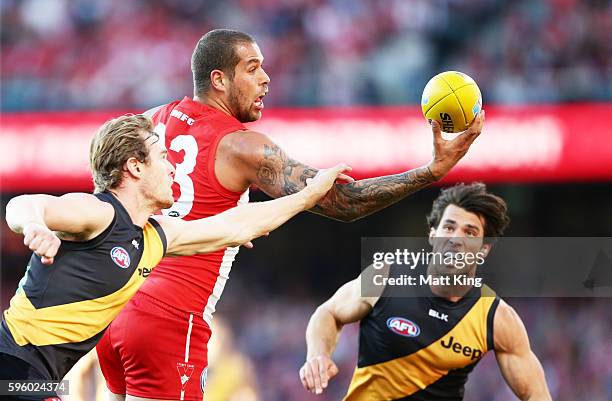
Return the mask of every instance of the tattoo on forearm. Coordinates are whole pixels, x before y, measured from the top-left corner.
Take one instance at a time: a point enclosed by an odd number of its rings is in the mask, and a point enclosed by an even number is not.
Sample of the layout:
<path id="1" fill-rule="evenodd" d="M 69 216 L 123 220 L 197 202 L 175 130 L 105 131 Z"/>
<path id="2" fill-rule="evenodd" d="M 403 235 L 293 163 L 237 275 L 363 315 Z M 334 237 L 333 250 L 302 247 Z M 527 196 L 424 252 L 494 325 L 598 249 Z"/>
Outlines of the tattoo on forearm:
<path id="1" fill-rule="evenodd" d="M 302 182 L 305 184 L 307 179 L 309 178 L 313 178 L 317 174 L 318 170 L 304 165 L 301 173 L 300 176 L 300 182 Z"/>
<path id="2" fill-rule="evenodd" d="M 337 184 L 311 211 L 343 221 L 352 221 L 371 214 L 388 206 L 436 181 L 428 167 L 422 167 L 398 174 L 361 180 L 350 184 Z M 259 184 L 265 192 L 274 197 L 289 195 L 302 189 L 306 184 L 306 179 L 314 177 L 318 171 L 290 158 L 277 145 L 264 145 L 264 157 L 259 163 L 257 175 Z"/>
<path id="3" fill-rule="evenodd" d="M 334 190 L 330 191 L 325 198 L 321 200 L 313 211 L 344 221 L 352 221 L 364 217 L 382 209 L 429 185 L 435 180 L 427 168 L 418 168 L 400 174 L 366 179 L 343 185 L 336 185 Z M 333 211 L 333 215 L 328 214 Z"/>

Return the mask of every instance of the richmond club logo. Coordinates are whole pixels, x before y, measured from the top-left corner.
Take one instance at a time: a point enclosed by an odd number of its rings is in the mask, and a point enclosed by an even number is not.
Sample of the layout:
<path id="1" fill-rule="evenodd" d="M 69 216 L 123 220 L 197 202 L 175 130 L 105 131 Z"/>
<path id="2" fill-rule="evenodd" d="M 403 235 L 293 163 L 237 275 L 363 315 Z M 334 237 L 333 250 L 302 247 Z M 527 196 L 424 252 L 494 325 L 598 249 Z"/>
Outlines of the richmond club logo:
<path id="1" fill-rule="evenodd" d="M 110 253 L 111 258 L 120 268 L 127 269 L 130 265 L 130 257 L 128 252 L 122 247 L 113 247 Z"/>
<path id="2" fill-rule="evenodd" d="M 420 329 L 418 325 L 411 321 L 407 319 L 400 317 L 392 317 L 387 320 L 386 324 L 390 330 L 399 335 L 406 337 L 417 337 L 420 333 Z"/>

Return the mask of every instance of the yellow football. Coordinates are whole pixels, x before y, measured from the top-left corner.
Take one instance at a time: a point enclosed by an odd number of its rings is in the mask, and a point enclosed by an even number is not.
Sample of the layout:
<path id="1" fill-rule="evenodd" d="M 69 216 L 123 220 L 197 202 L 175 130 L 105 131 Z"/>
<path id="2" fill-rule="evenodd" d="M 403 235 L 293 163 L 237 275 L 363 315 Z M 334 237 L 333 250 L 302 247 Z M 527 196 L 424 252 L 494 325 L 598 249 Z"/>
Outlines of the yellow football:
<path id="1" fill-rule="evenodd" d="M 455 71 L 446 71 L 435 76 L 429 80 L 423 91 L 421 103 L 423 114 L 428 121 L 435 120 L 440 123 L 443 132 L 452 132 L 452 133 L 464 131 L 471 123 L 482 108 L 482 98 L 481 93 L 475 81 L 470 77 L 463 73 Z"/>

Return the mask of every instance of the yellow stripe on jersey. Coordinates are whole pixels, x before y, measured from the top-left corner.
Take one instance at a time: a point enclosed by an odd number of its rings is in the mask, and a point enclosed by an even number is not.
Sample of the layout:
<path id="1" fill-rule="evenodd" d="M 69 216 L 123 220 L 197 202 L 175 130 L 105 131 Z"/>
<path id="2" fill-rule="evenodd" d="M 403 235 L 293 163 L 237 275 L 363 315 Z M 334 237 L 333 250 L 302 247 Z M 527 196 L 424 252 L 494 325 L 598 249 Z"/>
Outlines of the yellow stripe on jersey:
<path id="1" fill-rule="evenodd" d="M 143 229 L 143 254 L 137 267 L 127 283 L 119 290 L 103 297 L 37 309 L 32 304 L 21 287 L 10 301 L 10 308 L 5 311 L 5 320 L 16 343 L 21 346 L 28 344 L 39 346 L 58 344 L 83 342 L 105 329 L 144 282 L 145 277 L 139 274 L 139 269 L 146 267 L 151 269 L 157 265 L 163 256 L 164 249 L 162 241 L 157 230 L 148 222 Z"/>
<path id="2" fill-rule="evenodd" d="M 356 369 L 344 401 L 376 401 L 401 399 L 425 388 L 445 376 L 450 370 L 462 368 L 475 362 L 487 352 L 487 314 L 495 299 L 495 295 L 493 291 L 483 286 L 482 295 L 466 315 L 445 335 L 428 346 L 412 354 L 388 361 Z M 447 345 L 451 344 L 451 348 L 445 348 L 442 343 Z M 459 351 L 457 344 L 462 347 Z"/>

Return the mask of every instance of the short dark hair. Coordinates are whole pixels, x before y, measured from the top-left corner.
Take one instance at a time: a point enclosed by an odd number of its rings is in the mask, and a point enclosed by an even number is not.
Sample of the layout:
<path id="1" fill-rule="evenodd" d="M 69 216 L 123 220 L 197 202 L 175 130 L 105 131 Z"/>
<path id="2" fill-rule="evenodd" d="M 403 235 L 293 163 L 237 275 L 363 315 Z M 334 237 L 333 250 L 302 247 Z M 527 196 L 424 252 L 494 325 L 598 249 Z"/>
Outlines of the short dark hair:
<path id="1" fill-rule="evenodd" d="M 439 196 L 434 200 L 430 214 L 426 217 L 429 228 L 437 228 L 444 212 L 448 205 L 452 204 L 484 218 L 484 236 L 494 239 L 502 236 L 510 221 L 507 211 L 507 206 L 505 201 L 500 197 L 488 192 L 485 184 L 476 181 L 476 183 L 468 184 L 461 183 L 451 187 L 442 190 Z"/>
<path id="2" fill-rule="evenodd" d="M 249 35 L 239 31 L 224 29 L 216 29 L 205 34 L 198 42 L 193 52 L 191 62 L 191 67 L 193 75 L 194 89 L 196 95 L 208 92 L 211 86 L 210 75 L 213 70 L 220 70 L 227 74 L 233 79 L 236 66 L 240 60 L 236 52 L 236 46 L 243 43 L 255 43 L 255 40 Z"/>

